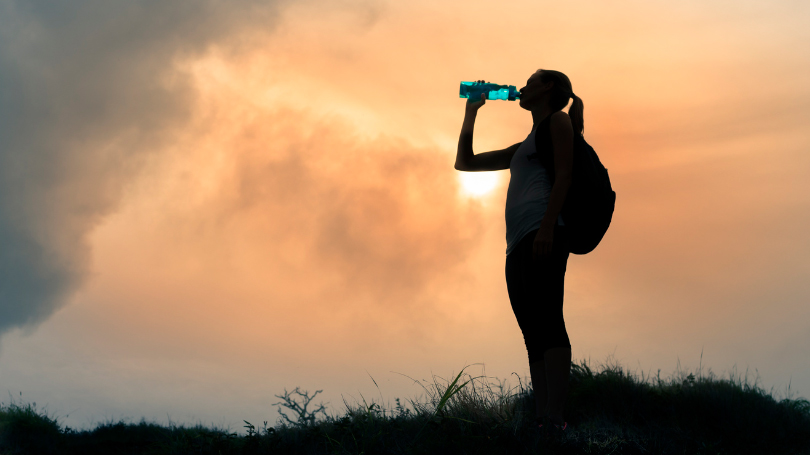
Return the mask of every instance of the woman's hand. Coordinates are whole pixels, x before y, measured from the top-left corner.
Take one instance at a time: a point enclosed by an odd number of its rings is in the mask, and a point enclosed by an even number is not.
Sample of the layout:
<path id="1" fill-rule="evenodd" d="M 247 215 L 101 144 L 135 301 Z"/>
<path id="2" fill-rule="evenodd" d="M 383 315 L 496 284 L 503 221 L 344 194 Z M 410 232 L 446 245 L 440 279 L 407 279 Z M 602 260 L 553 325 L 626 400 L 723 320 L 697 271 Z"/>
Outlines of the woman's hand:
<path id="1" fill-rule="evenodd" d="M 534 261 L 538 260 L 540 256 L 544 256 L 551 253 L 553 245 L 554 231 L 553 226 L 550 228 L 541 225 L 535 237 L 533 244 L 533 255 L 532 257 Z"/>
<path id="2" fill-rule="evenodd" d="M 473 101 L 473 98 L 471 97 L 467 99 L 466 107 L 466 111 L 469 112 L 476 113 L 479 108 L 485 104 L 487 94 L 482 91 L 481 96 L 479 101 Z M 484 83 L 484 80 L 479 80 L 478 83 Z"/>

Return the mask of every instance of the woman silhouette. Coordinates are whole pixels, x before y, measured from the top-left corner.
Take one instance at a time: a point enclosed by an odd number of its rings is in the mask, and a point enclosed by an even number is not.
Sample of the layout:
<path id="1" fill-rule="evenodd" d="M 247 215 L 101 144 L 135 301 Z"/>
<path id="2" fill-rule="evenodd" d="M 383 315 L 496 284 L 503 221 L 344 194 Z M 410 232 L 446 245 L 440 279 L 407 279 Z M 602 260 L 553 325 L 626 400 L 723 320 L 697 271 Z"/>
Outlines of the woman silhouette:
<path id="1" fill-rule="evenodd" d="M 532 113 L 533 128 L 524 141 L 504 149 L 477 154 L 472 151 L 473 128 L 478 109 L 485 104 L 485 94 L 478 100 L 468 99 L 459 141 L 455 169 L 462 171 L 489 171 L 509 169 L 511 174 L 506 201 L 506 281 L 511 305 L 523 335 L 528 354 L 532 382 L 536 400 L 537 423 L 541 428 L 546 421 L 563 430 L 568 426 L 563 417 L 571 360 L 571 347 L 563 317 L 564 279 L 569 252 L 564 220 L 560 214 L 572 177 L 573 153 L 573 135 L 583 133 L 583 103 L 573 93 L 570 81 L 566 75 L 557 71 L 539 69 L 529 78 L 525 87 L 520 89 L 520 106 Z M 562 111 L 571 97 L 573 101 L 568 114 Z"/>

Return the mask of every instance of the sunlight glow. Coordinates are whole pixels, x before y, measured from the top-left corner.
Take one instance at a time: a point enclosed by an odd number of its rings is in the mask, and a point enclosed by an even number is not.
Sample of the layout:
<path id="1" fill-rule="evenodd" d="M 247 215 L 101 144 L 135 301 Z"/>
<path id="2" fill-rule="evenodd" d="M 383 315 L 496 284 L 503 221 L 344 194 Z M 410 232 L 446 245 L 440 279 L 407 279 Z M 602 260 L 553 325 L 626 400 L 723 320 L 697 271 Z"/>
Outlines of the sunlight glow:
<path id="1" fill-rule="evenodd" d="M 494 172 L 461 172 L 459 178 L 466 193 L 475 196 L 482 196 L 488 193 L 496 187 L 499 181 L 498 174 Z"/>

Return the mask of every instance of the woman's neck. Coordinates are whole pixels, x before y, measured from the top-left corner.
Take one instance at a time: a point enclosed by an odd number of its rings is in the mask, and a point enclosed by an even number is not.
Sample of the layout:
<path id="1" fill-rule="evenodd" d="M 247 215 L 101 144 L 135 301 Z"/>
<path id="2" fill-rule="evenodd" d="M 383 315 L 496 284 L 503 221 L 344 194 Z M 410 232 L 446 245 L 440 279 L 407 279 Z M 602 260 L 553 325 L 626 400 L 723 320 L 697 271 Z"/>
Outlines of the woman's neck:
<path id="1" fill-rule="evenodd" d="M 546 105 L 543 106 L 531 111 L 532 116 L 533 120 L 533 129 L 547 117 L 553 112 L 550 107 Z"/>

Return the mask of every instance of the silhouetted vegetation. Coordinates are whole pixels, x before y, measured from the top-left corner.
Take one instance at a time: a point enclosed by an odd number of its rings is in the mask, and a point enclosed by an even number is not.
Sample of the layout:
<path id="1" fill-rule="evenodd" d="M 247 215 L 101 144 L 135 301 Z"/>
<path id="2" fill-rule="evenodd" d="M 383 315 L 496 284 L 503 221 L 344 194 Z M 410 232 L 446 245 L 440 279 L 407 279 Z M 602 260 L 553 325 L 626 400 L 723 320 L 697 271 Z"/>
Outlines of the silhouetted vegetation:
<path id="1" fill-rule="evenodd" d="M 278 425 L 258 427 L 246 421 L 244 436 L 218 428 L 165 426 L 148 423 L 105 423 L 92 430 L 79 431 L 60 425 L 56 419 L 34 405 L 13 402 L 0 405 L 0 454 L 15 454 L 461 454 L 810 454 L 810 401 L 803 399 L 775 399 L 747 378 L 730 374 L 726 380 L 709 374 L 678 372 L 669 379 L 631 374 L 616 364 L 603 365 L 595 371 L 584 362 L 572 365 L 571 384 L 565 413 L 570 427 L 562 434 L 543 434 L 535 427 L 534 394 L 518 377 L 519 388 L 506 390 L 502 382 L 491 384 L 482 377 L 471 377 L 463 371 L 445 385 L 435 382 L 426 388 L 426 401 L 412 400 L 404 406 L 397 397 L 395 409 L 384 409 L 376 402 L 347 406 L 344 416 L 327 416 L 322 406 L 310 411 L 307 407 L 315 396 L 297 389 L 277 396 L 282 401 L 275 403 L 293 412 L 295 419 L 285 415 Z"/>

